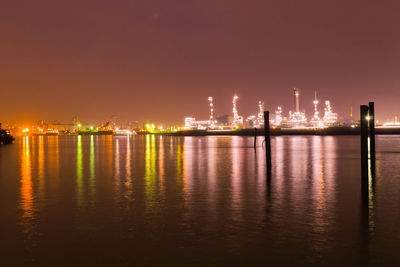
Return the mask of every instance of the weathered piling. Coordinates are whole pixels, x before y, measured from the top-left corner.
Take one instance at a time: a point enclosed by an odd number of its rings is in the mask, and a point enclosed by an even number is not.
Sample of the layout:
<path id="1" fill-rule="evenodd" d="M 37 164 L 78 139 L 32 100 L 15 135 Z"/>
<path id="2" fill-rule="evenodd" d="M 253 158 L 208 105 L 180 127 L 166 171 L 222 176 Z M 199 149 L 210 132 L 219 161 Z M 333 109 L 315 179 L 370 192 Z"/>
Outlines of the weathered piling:
<path id="1" fill-rule="evenodd" d="M 362 181 L 363 185 L 368 185 L 368 106 L 364 105 L 360 105 L 360 120 L 361 152 L 361 165 Z"/>
<path id="2" fill-rule="evenodd" d="M 269 115 L 269 111 L 264 111 L 264 127 L 265 143 L 266 157 L 267 173 L 269 177 L 271 174 L 272 163 L 271 162 L 271 153 L 270 136 L 270 132 Z"/>
<path id="3" fill-rule="evenodd" d="M 375 119 L 374 106 L 374 102 L 369 102 L 369 134 L 370 140 L 369 144 L 370 158 L 371 168 L 371 172 L 374 177 L 375 174 L 375 163 L 376 159 L 375 152 Z"/>
<path id="4" fill-rule="evenodd" d="M 257 141 L 257 129 L 255 126 L 254 131 L 254 149 L 256 149 Z"/>

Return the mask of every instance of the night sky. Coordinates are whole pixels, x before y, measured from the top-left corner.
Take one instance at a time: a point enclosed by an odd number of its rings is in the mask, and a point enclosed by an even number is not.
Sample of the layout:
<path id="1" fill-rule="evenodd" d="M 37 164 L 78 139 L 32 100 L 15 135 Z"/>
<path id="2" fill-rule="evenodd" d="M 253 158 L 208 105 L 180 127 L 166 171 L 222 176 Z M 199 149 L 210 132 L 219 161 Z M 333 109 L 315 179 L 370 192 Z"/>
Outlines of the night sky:
<path id="1" fill-rule="evenodd" d="M 230 114 L 233 93 L 239 94 L 239 111 L 244 117 L 256 113 L 258 100 L 265 100 L 266 108 L 272 111 L 280 104 L 286 113 L 294 107 L 293 86 L 301 89 L 300 105 L 311 115 L 314 90 L 317 89 L 321 100 L 330 99 L 336 112 L 348 116 L 351 104 L 357 117 L 360 104 L 375 100 L 378 119 L 384 120 L 400 113 L 400 36 L 399 1 L 376 1 L 284 0 L 268 1 L 207 0 L 195 1 L 186 0 L 132 1 L 123 0 L 67 1 L 27 1 L 10 0 L 2 2 L 0 10 L 0 55 L 1 121 L 20 121 L 38 119 L 68 121 L 75 115 L 86 121 L 100 121 L 114 114 L 123 120 L 182 124 L 185 116 L 192 115 L 199 119 L 208 119 L 207 96 L 214 96 L 216 115 Z"/>

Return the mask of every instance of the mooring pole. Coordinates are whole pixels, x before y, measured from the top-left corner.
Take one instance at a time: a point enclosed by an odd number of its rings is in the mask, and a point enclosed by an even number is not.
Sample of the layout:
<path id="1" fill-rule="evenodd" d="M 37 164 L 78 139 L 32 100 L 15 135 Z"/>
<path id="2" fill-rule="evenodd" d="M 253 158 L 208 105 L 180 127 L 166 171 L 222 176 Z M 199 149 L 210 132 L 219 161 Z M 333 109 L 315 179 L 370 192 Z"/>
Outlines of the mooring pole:
<path id="1" fill-rule="evenodd" d="M 256 149 L 257 137 L 257 129 L 255 126 L 254 131 L 254 149 Z"/>
<path id="2" fill-rule="evenodd" d="M 360 105 L 360 120 L 361 152 L 361 164 L 362 184 L 364 185 L 368 185 L 368 122 L 367 118 L 368 114 L 368 106 L 364 105 Z"/>
<path id="3" fill-rule="evenodd" d="M 269 111 L 264 111 L 264 128 L 266 155 L 266 157 L 267 173 L 269 177 L 271 174 L 271 165 L 272 167 L 271 158 L 271 154 L 270 135 L 269 114 Z"/>
<path id="4" fill-rule="evenodd" d="M 371 171 L 372 175 L 375 176 L 375 163 L 376 159 L 375 152 L 375 119 L 374 106 L 374 102 L 369 102 L 369 129 L 370 145 L 369 149 L 370 153 Z"/>

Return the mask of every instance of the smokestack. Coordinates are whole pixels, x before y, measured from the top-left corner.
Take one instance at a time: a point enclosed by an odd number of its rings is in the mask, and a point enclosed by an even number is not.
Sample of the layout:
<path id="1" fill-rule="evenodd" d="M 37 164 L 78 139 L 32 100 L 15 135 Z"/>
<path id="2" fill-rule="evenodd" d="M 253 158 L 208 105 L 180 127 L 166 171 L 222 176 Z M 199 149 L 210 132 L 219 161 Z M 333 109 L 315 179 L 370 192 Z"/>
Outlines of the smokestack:
<path id="1" fill-rule="evenodd" d="M 210 118 L 209 116 L 210 125 L 213 126 L 214 124 L 214 114 L 213 101 L 213 97 L 210 96 L 208 99 L 209 103 L 209 114 Z"/>
<path id="2" fill-rule="evenodd" d="M 297 112 L 301 111 L 299 109 L 299 89 L 297 88 L 293 88 L 295 93 L 296 101 L 296 112 Z"/>

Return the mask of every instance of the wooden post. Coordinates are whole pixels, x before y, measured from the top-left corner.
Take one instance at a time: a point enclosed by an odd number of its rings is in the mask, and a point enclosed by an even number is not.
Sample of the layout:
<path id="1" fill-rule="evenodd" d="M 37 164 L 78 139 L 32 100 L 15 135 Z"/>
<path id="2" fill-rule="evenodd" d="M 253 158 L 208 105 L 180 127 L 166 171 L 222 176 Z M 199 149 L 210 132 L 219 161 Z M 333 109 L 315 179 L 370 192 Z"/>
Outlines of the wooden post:
<path id="1" fill-rule="evenodd" d="M 364 105 L 360 105 L 360 120 L 361 152 L 361 167 L 362 181 L 363 187 L 368 185 L 368 122 L 367 118 L 368 114 L 368 106 Z"/>
<path id="2" fill-rule="evenodd" d="M 375 152 L 375 121 L 374 106 L 374 102 L 369 102 L 369 129 L 370 145 L 369 149 L 370 153 L 371 171 L 372 175 L 375 176 L 375 163 L 376 159 Z"/>
<path id="3" fill-rule="evenodd" d="M 254 149 L 256 149 L 257 137 L 257 129 L 255 126 L 254 131 Z"/>
<path id="4" fill-rule="evenodd" d="M 266 157 L 267 173 L 269 177 L 271 174 L 271 164 L 272 166 L 271 159 L 271 154 L 270 135 L 269 114 L 269 111 L 264 111 L 264 131 L 265 139 Z"/>

